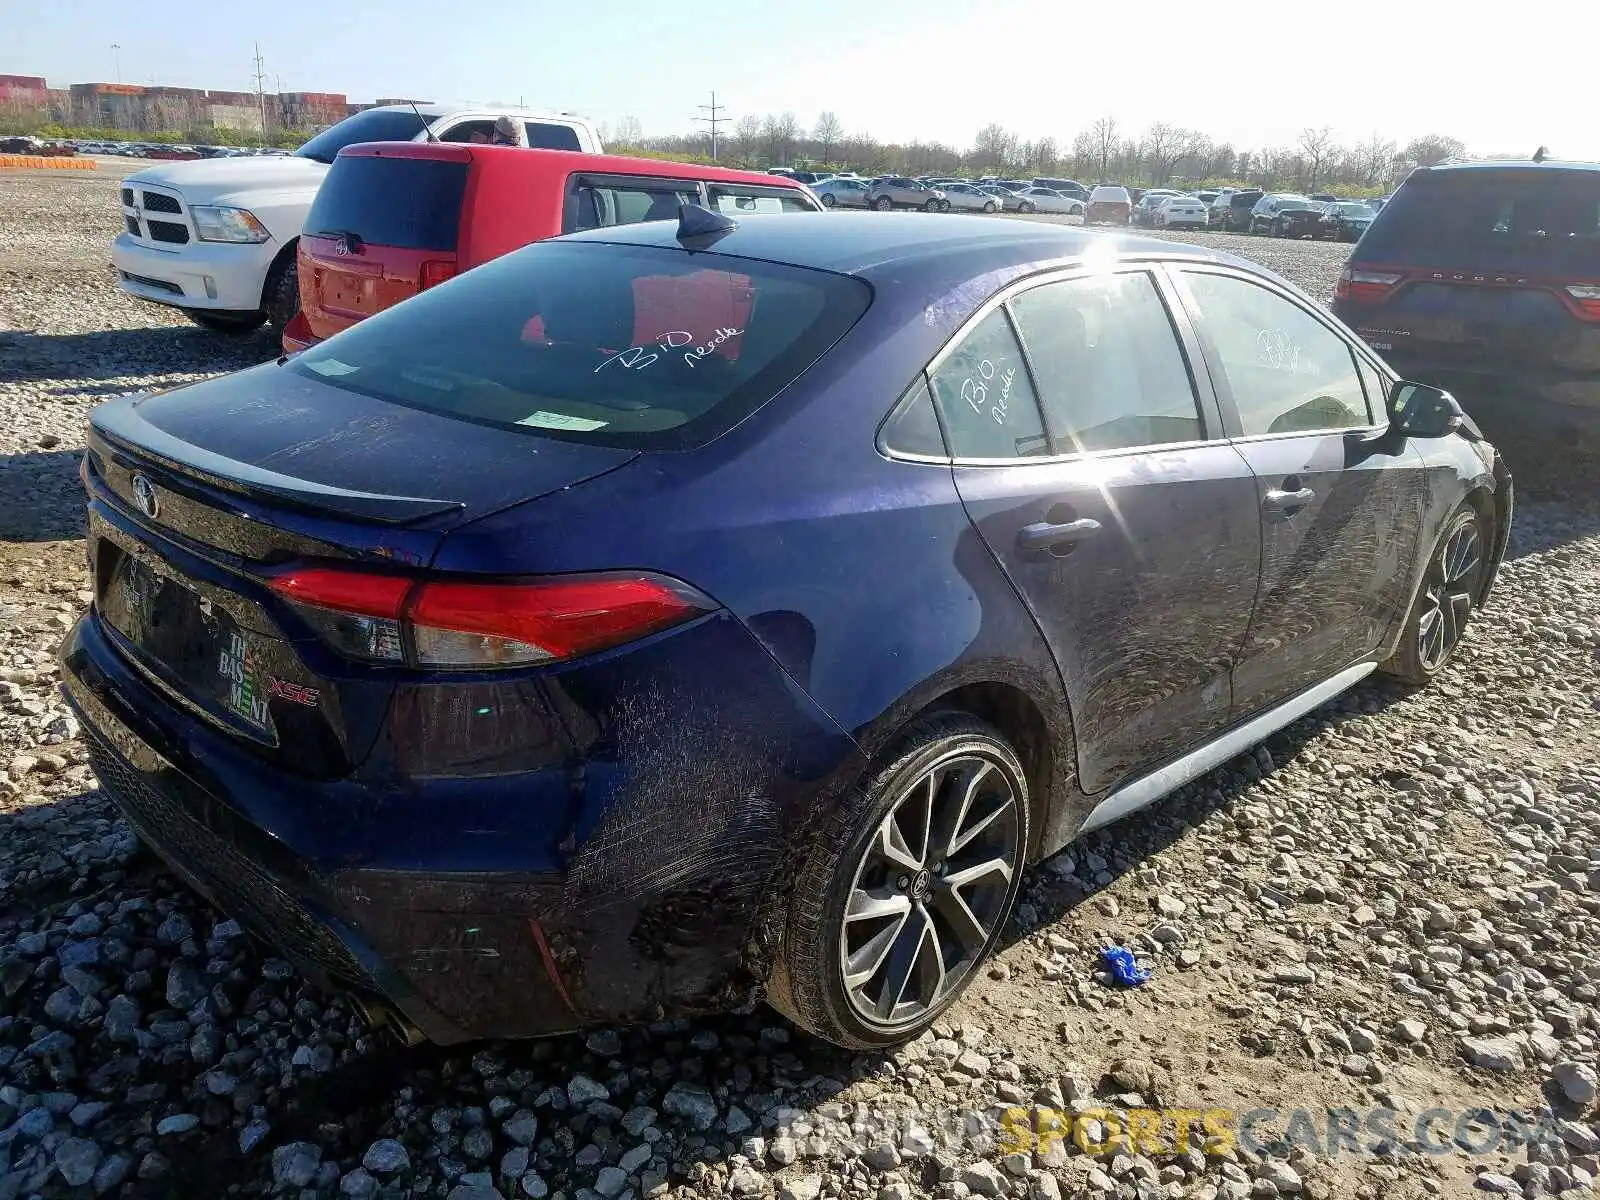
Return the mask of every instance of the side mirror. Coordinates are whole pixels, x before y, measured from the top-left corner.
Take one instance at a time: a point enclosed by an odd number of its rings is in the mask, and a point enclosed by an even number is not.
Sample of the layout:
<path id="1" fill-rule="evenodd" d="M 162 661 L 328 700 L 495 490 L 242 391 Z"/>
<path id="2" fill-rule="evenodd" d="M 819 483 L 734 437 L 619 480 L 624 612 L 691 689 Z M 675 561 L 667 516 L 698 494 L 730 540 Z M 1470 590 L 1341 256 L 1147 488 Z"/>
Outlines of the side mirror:
<path id="1" fill-rule="evenodd" d="M 1395 383 L 1390 392 L 1388 400 L 1391 430 L 1409 436 L 1429 438 L 1446 436 L 1463 427 L 1465 416 L 1459 404 L 1449 392 L 1433 386 L 1401 380 Z"/>

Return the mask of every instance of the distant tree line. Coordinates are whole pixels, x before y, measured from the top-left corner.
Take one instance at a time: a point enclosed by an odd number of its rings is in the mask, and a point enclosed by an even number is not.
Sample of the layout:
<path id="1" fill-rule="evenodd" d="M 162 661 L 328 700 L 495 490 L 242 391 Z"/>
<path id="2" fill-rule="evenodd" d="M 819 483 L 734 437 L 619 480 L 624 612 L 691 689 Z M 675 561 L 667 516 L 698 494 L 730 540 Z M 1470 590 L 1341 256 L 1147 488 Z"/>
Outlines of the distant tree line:
<path id="1" fill-rule="evenodd" d="M 865 132 L 848 132 L 835 112 L 823 111 L 808 131 L 793 112 L 743 115 L 719 136 L 717 159 L 724 164 L 763 169 L 775 166 L 856 170 L 860 173 L 995 175 L 1003 177 L 1071 177 L 1087 184 L 1108 181 L 1144 186 L 1221 181 L 1251 183 L 1278 190 L 1384 190 L 1413 167 L 1465 157 L 1465 144 L 1453 137 L 1429 134 L 1403 146 L 1377 133 L 1354 145 L 1339 142 L 1328 127 L 1304 129 L 1293 145 L 1248 149 L 1217 141 L 1199 131 L 1159 121 L 1138 132 L 1124 131 L 1114 117 L 1101 117 L 1067 143 L 1048 137 L 1029 142 L 995 122 L 980 129 L 971 147 L 963 149 L 940 142 L 883 143 Z M 710 143 L 705 133 L 645 136 L 637 119 L 629 116 L 601 135 L 610 150 L 709 161 Z"/>

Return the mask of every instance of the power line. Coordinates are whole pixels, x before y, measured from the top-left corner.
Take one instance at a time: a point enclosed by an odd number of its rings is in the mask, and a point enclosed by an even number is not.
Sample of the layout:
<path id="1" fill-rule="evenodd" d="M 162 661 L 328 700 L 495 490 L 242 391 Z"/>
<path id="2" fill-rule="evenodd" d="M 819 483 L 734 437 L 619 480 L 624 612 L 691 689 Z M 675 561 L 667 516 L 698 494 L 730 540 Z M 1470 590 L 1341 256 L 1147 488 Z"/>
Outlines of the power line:
<path id="1" fill-rule="evenodd" d="M 709 116 L 695 116 L 692 121 L 707 125 L 711 143 L 711 156 L 714 161 L 718 158 L 719 127 L 729 121 L 729 117 L 718 113 L 726 113 L 726 106 L 718 105 L 716 92 L 712 90 L 710 104 L 697 106 L 700 111 L 709 113 Z"/>
<path id="2" fill-rule="evenodd" d="M 266 110 L 264 84 L 265 76 L 262 56 L 259 47 L 259 43 L 255 43 L 254 68 L 254 77 L 256 85 L 261 136 L 265 136 L 267 132 Z"/>

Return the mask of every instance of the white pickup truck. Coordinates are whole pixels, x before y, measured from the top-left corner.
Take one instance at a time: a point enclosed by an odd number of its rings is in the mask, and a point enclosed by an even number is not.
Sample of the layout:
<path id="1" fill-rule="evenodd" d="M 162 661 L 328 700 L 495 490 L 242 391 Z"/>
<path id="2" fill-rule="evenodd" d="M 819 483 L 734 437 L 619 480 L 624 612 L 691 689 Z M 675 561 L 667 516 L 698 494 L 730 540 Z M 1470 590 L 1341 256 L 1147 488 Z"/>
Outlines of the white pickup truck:
<path id="1" fill-rule="evenodd" d="M 431 140 L 462 142 L 489 138 L 499 117 L 512 117 L 521 145 L 601 154 L 601 141 L 589 121 L 570 115 L 523 109 L 396 105 L 365 109 L 317 135 L 292 155 L 254 156 L 168 162 L 139 171 L 122 181 L 121 200 L 125 229 L 113 242 L 112 259 L 122 290 L 141 299 L 178 308 L 198 324 L 219 331 L 246 332 L 268 322 L 280 332 L 299 309 L 295 248 L 312 201 L 339 149 L 358 142 Z"/>

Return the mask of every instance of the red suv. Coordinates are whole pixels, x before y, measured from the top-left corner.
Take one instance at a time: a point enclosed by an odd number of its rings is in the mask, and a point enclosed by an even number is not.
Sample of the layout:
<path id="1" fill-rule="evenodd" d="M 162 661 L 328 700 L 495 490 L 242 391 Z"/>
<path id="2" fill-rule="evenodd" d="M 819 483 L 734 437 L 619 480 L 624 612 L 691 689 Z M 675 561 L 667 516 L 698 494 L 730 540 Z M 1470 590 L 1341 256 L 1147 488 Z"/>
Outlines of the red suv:
<path id="1" fill-rule="evenodd" d="M 813 194 L 797 181 L 769 174 L 607 155 L 458 143 L 361 143 L 341 150 L 319 189 L 297 247 L 301 311 L 284 329 L 283 350 L 291 354 L 447 279 L 529 243 L 565 233 L 659 219 L 678 219 L 680 203 L 691 202 L 731 215 L 823 211 Z"/>

